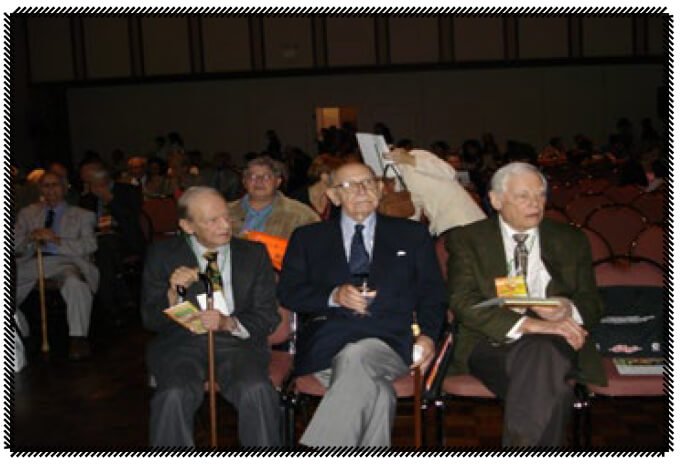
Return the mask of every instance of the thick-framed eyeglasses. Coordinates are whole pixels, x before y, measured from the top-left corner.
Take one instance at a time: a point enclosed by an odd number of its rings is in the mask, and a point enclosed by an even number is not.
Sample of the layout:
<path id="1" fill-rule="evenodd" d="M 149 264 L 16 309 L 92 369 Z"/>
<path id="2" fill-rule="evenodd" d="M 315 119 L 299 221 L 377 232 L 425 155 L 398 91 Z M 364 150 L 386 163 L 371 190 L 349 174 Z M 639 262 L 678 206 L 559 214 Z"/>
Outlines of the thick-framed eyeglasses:
<path id="1" fill-rule="evenodd" d="M 377 179 L 372 177 L 373 178 L 368 178 L 357 181 L 347 181 L 333 186 L 341 191 L 353 193 L 358 193 L 361 189 L 368 190 L 372 190 L 376 188 L 377 184 Z"/>
<path id="2" fill-rule="evenodd" d="M 251 182 L 255 182 L 260 180 L 263 181 L 269 181 L 273 179 L 275 175 L 268 173 L 264 173 L 266 174 L 249 174 L 244 177 Z"/>

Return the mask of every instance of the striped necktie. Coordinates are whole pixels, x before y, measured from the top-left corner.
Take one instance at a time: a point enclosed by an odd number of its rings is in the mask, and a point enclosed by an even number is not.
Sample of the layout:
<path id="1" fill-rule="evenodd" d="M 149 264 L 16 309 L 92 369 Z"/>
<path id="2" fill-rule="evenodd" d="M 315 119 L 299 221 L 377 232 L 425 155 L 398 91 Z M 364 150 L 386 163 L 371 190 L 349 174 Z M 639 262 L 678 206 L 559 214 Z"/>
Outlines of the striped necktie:
<path id="1" fill-rule="evenodd" d="M 203 256 L 207 261 L 205 273 L 210 280 L 212 284 L 212 288 L 214 292 L 222 290 L 222 281 L 218 264 L 217 260 L 218 252 L 214 251 L 208 251 L 203 254 Z"/>
<path id="2" fill-rule="evenodd" d="M 517 244 L 514 251 L 514 258 L 517 275 L 527 276 L 528 260 L 528 250 L 525 244 L 526 239 L 528 238 L 528 234 L 517 233 L 512 235 Z"/>

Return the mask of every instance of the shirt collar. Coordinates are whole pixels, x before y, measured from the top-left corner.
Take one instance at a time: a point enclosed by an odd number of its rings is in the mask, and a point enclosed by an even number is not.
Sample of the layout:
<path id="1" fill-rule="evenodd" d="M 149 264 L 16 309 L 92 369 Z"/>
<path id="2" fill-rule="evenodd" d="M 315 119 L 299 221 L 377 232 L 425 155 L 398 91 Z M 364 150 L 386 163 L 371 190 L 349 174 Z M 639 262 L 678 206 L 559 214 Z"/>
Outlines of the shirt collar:
<path id="1" fill-rule="evenodd" d="M 205 260 L 203 256 L 206 251 L 208 251 L 208 248 L 204 247 L 197 239 L 195 235 L 191 235 L 189 239 L 191 244 L 192 249 L 195 251 L 200 259 Z M 224 245 L 220 247 L 216 250 L 220 256 L 224 254 L 229 246 L 229 242 Z"/>
<path id="2" fill-rule="evenodd" d="M 54 207 L 50 207 L 49 205 L 45 204 L 45 208 L 44 208 L 46 212 L 50 210 L 54 210 L 55 214 L 59 214 L 64 210 L 66 206 L 66 202 L 62 200 L 59 204 Z"/>
<path id="3" fill-rule="evenodd" d="M 498 217 L 502 233 L 506 240 L 514 241 L 513 236 L 514 234 L 521 233 L 512 228 L 502 217 L 502 216 L 498 214 Z M 528 234 L 528 238 L 526 243 L 529 243 L 529 240 L 534 237 L 538 235 L 538 227 L 534 227 L 523 232 L 522 233 Z"/>
<path id="4" fill-rule="evenodd" d="M 265 207 L 259 210 L 252 209 L 249 203 L 249 195 L 245 194 L 242 200 L 241 204 L 244 210 L 248 213 L 254 215 L 264 214 L 270 212 L 273 208 L 278 199 L 280 192 L 276 191 L 272 202 Z"/>
<path id="5" fill-rule="evenodd" d="M 355 225 L 358 224 L 356 221 L 351 218 L 342 210 L 341 215 L 341 226 L 344 234 L 349 233 L 352 235 L 355 231 Z M 376 212 L 372 212 L 371 214 L 364 219 L 361 223 L 365 226 L 364 231 L 374 231 L 376 224 Z"/>

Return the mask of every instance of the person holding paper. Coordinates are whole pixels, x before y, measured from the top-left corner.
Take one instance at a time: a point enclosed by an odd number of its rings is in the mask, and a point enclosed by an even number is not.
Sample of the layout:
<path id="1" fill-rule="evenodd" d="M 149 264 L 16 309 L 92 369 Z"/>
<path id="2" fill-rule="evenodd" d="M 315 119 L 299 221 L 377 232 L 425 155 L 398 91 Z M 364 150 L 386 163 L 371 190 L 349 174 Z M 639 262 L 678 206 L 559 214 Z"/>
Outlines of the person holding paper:
<path id="1" fill-rule="evenodd" d="M 313 374 L 328 388 L 301 440 L 305 446 L 390 446 L 396 399 L 392 381 L 408 373 L 411 365 L 424 370 L 434 357 L 434 345 L 445 317 L 446 296 L 431 237 L 424 225 L 404 219 L 387 217 L 376 213 L 382 184 L 365 164 L 351 163 L 338 168 L 331 174 L 332 186 L 327 190 L 331 200 L 342 209 L 340 218 L 300 227 L 293 233 L 286 252 L 278 286 L 278 297 L 282 304 L 309 319 L 298 331 L 294 375 Z M 414 312 L 422 332 L 413 348 L 411 327 Z M 422 355 L 413 357 L 413 352 L 422 350 Z"/>
<path id="2" fill-rule="evenodd" d="M 188 188 L 179 199 L 179 222 L 183 235 L 155 243 L 148 251 L 143 275 L 142 318 L 145 328 L 158 333 L 147 349 L 147 364 L 157 386 L 151 401 L 150 442 L 151 446 L 193 446 L 194 415 L 204 399 L 204 383 L 207 377 L 207 336 L 194 334 L 165 315 L 163 310 L 178 304 L 184 298 L 198 307 L 205 307 L 206 293 L 198 274 L 202 272 L 211 280 L 215 310 L 199 311 L 196 316 L 207 329 L 215 331 L 216 378 L 222 395 L 237 408 L 239 419 L 239 439 L 243 446 L 281 446 L 279 399 L 269 378 L 269 346 L 266 337 L 276 329 L 280 320 L 275 299 L 275 282 L 271 264 L 264 246 L 232 237 L 227 204 L 219 192 L 210 187 L 198 186 Z"/>
<path id="3" fill-rule="evenodd" d="M 598 322 L 603 311 L 595 282 L 589 242 L 584 234 L 571 226 L 543 218 L 546 196 L 547 182 L 540 172 L 530 164 L 514 162 L 500 168 L 491 179 L 490 201 L 499 215 L 447 232 L 446 247 L 449 253 L 448 278 L 450 309 L 455 314 L 456 338 L 451 374 L 471 373 L 503 400 L 505 405 L 503 446 L 559 446 L 563 444 L 572 400 L 572 387 L 567 381 L 570 377 L 599 384 L 605 384 L 605 375 L 594 344 L 589 338 L 588 329 Z M 511 296 L 557 299 L 557 305 L 525 307 L 473 307 L 490 298 Z"/>
<path id="4" fill-rule="evenodd" d="M 415 208 L 415 213 L 411 218 L 418 221 L 424 213 L 429 221 L 429 229 L 433 236 L 439 235 L 451 228 L 468 224 L 485 218 L 486 216 L 471 196 L 456 178 L 456 171 L 447 163 L 432 153 L 425 150 L 416 149 L 409 151 L 402 148 L 396 148 L 385 155 L 386 159 L 395 162 L 399 167 Z"/>
<path id="5" fill-rule="evenodd" d="M 295 228 L 301 225 L 319 221 L 318 215 L 309 207 L 300 202 L 287 197 L 278 190 L 282 182 L 281 163 L 263 155 L 249 161 L 243 175 L 243 183 L 247 193 L 240 199 L 229 203 L 229 212 L 235 233 L 242 236 L 249 231 L 263 232 L 272 235 L 288 239 Z"/>

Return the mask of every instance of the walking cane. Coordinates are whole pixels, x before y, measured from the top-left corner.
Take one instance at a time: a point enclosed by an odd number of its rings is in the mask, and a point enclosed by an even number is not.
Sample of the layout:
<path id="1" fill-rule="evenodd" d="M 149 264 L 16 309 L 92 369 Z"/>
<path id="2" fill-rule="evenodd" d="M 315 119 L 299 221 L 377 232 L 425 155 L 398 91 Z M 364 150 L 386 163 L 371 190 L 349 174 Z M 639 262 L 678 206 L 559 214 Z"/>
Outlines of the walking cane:
<path id="1" fill-rule="evenodd" d="M 208 330 L 208 367 L 209 399 L 210 424 L 211 448 L 217 448 L 217 426 L 216 403 L 215 376 L 215 345 L 214 330 Z M 206 310 L 213 310 L 213 290 L 212 283 L 209 277 L 203 273 L 199 273 L 199 277 L 204 283 L 206 290 Z"/>
<path id="2" fill-rule="evenodd" d="M 47 336 L 47 326 L 46 307 L 44 275 L 43 258 L 40 240 L 36 244 L 37 255 L 38 277 L 39 288 L 40 310 L 41 321 L 42 343 L 41 349 L 43 353 L 49 353 L 49 346 Z"/>

